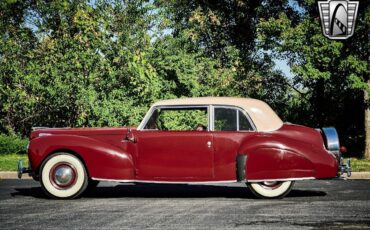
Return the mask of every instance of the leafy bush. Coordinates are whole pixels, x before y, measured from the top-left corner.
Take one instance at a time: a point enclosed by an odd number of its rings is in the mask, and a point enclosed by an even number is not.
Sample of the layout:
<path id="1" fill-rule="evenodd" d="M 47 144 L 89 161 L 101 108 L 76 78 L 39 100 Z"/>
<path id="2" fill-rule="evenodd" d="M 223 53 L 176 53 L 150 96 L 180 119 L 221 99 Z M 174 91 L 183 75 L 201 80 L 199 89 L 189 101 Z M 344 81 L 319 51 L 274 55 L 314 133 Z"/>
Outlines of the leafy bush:
<path id="1" fill-rule="evenodd" d="M 22 154 L 26 154 L 27 152 L 27 147 L 28 141 L 27 139 L 23 139 L 16 136 L 9 136 L 2 134 L 0 134 L 0 154 L 15 154 L 13 153 Z"/>

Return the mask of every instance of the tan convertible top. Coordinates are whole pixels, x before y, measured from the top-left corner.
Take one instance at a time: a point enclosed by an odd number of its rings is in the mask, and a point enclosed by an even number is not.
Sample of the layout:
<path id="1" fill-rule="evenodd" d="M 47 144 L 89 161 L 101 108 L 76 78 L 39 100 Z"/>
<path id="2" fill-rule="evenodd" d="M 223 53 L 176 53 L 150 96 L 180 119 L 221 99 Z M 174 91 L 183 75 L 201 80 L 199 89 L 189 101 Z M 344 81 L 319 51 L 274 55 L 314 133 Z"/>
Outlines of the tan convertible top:
<path id="1" fill-rule="evenodd" d="M 179 105 L 177 106 L 186 105 L 215 105 L 234 106 L 242 108 L 246 111 L 255 124 L 257 131 L 266 132 L 273 131 L 279 129 L 283 124 L 282 120 L 279 117 L 265 102 L 255 99 L 248 98 L 226 97 L 200 97 L 196 98 L 185 98 L 165 100 L 156 103 L 151 107 L 158 106 L 172 106 Z"/>

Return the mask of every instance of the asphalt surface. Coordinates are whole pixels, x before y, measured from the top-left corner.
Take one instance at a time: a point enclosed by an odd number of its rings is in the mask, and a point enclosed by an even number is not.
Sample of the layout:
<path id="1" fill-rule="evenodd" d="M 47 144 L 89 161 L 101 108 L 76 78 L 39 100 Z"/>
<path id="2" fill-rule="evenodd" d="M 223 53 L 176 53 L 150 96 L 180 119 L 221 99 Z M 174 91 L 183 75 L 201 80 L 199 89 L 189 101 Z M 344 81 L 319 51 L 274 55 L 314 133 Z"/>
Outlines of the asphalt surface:
<path id="1" fill-rule="evenodd" d="M 325 181 L 318 180 L 297 182 L 288 196 L 279 200 L 263 200 L 255 198 L 245 185 L 241 184 L 205 185 L 169 185 L 147 184 L 122 184 L 105 182 L 79 199 L 73 200 L 52 200 L 45 196 L 38 182 L 30 180 L 0 180 L 0 229 L 43 229 L 47 228 L 70 229 L 94 229 L 98 228 L 111 229 L 142 229 L 146 228 L 159 229 L 295 229 L 370 229 L 370 180 L 355 180 L 341 181 L 337 180 Z"/>

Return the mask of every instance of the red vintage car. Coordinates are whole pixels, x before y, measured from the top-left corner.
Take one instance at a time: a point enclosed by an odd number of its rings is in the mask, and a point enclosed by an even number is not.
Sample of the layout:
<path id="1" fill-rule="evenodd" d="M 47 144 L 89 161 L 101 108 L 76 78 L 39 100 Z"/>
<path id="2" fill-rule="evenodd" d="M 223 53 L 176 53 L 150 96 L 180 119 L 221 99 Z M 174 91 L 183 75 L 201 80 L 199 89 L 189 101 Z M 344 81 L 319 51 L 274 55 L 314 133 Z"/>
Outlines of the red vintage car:
<path id="1" fill-rule="evenodd" d="M 259 100 L 253 99 L 222 97 L 200 97 L 159 101 L 151 107 L 138 127 L 108 128 L 43 128 L 34 130 L 31 134 L 28 150 L 29 167 L 24 169 L 20 161 L 18 166 L 19 176 L 23 173 L 30 173 L 35 180 L 39 180 L 46 193 L 55 198 L 74 198 L 82 194 L 85 190 L 96 186 L 99 181 L 169 183 L 218 183 L 233 182 L 246 183 L 255 195 L 266 198 L 276 198 L 285 196 L 291 189 L 296 180 L 337 178 L 344 172 L 350 173 L 350 163 L 342 164 L 338 135 L 335 128 L 314 129 L 303 126 L 282 122 L 276 113 L 265 103 Z"/>

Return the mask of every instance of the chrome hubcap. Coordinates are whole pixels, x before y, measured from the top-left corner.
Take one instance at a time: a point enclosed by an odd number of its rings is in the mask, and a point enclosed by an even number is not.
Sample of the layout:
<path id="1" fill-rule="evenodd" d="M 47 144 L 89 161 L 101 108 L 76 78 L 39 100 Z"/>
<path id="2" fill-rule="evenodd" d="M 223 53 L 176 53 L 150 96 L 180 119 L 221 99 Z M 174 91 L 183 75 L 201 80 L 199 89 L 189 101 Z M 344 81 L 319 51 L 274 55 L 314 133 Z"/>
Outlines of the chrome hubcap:
<path id="1" fill-rule="evenodd" d="M 267 181 L 262 183 L 266 186 L 272 186 L 277 184 L 277 182 L 273 181 Z"/>
<path id="2" fill-rule="evenodd" d="M 261 186 L 266 189 L 271 190 L 279 188 L 281 186 L 282 182 L 272 181 L 266 181 L 259 184 L 261 185 Z"/>
<path id="3" fill-rule="evenodd" d="M 73 171 L 70 167 L 64 166 L 57 168 L 55 172 L 55 182 L 59 185 L 66 185 L 70 183 L 73 178 Z"/>
<path id="4" fill-rule="evenodd" d="M 59 189 L 66 189 L 70 187 L 75 184 L 77 175 L 76 172 L 75 168 L 71 165 L 66 163 L 60 163 L 62 164 L 55 165 L 50 172 L 50 181 L 52 182 L 53 186 Z"/>

